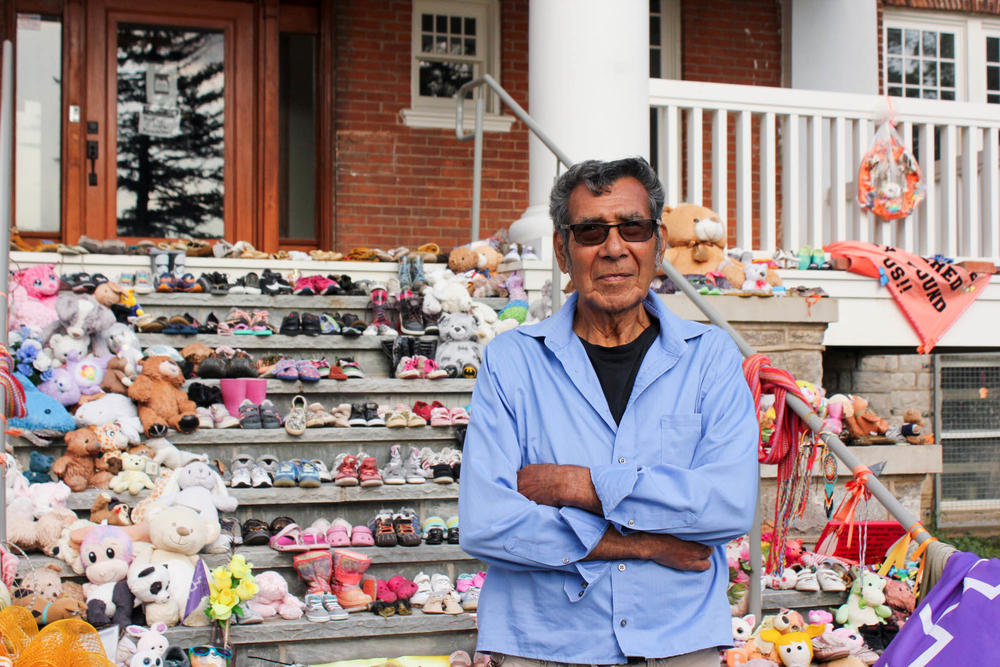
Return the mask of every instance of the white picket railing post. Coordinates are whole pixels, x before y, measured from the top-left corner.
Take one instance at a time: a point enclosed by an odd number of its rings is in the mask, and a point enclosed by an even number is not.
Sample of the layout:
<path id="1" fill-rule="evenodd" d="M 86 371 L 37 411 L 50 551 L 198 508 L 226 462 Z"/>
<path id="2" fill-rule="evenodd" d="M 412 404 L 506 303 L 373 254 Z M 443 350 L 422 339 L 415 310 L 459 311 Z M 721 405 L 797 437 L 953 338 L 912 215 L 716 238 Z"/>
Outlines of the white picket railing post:
<path id="1" fill-rule="evenodd" d="M 736 212 L 737 219 L 736 226 L 737 234 L 736 239 L 737 247 L 748 250 L 753 248 L 752 178 L 752 152 L 751 148 L 752 126 L 752 116 L 750 111 L 744 110 L 738 113 L 736 125 Z"/>
<path id="2" fill-rule="evenodd" d="M 983 217 L 983 244 L 982 251 L 984 256 L 993 258 L 1000 257 L 1000 161 L 998 161 L 998 152 L 1000 152 L 1000 130 L 995 127 L 984 130 L 982 167 Z"/>
<path id="3" fill-rule="evenodd" d="M 919 254 L 923 255 L 930 254 L 930 250 L 937 247 L 938 239 L 937 229 L 939 213 L 938 194 L 935 153 L 935 127 L 933 123 L 927 122 L 920 126 L 920 149 L 922 154 L 919 161 L 925 188 L 925 196 L 919 212 L 921 245 Z"/>
<path id="4" fill-rule="evenodd" d="M 728 208 L 728 117 L 726 109 L 719 109 L 714 112 L 712 123 L 712 208 L 723 221 L 727 220 Z M 726 168 L 720 168 L 721 164 Z"/>
<path id="5" fill-rule="evenodd" d="M 815 248 L 823 246 L 824 199 L 823 178 L 823 150 L 822 139 L 823 117 L 814 115 L 808 117 L 808 139 L 809 143 L 808 174 L 808 181 L 807 186 L 809 195 L 808 202 L 806 227 L 807 231 L 806 238 L 808 244 Z"/>
<path id="6" fill-rule="evenodd" d="M 783 131 L 782 162 L 783 166 L 782 179 L 782 235 L 784 247 L 796 251 L 802 246 L 803 239 L 798 221 L 801 215 L 800 164 L 800 134 L 799 130 L 800 118 L 798 114 L 792 113 L 785 117 L 783 125 Z"/>
<path id="7" fill-rule="evenodd" d="M 847 233 L 847 210 L 848 200 L 846 190 L 847 151 L 845 132 L 846 119 L 841 116 L 837 116 L 833 119 L 831 131 L 831 146 L 830 155 L 831 181 L 830 198 L 832 217 L 831 241 L 841 241 L 850 239 Z"/>
<path id="8" fill-rule="evenodd" d="M 917 240 L 917 235 L 918 215 L 912 214 L 895 222 L 895 237 L 892 244 L 899 247 L 913 253 L 918 253 Z M 903 140 L 905 145 L 912 151 L 913 123 L 909 121 L 905 121 L 900 126 Z"/>
<path id="9" fill-rule="evenodd" d="M 759 201 L 760 237 L 760 249 L 770 249 L 775 247 L 777 242 L 777 198 L 776 194 L 777 180 L 777 172 L 776 121 L 774 112 L 765 112 L 761 118 L 760 141 L 760 197 Z"/>
<path id="10" fill-rule="evenodd" d="M 703 143 L 702 126 L 702 109 L 697 107 L 689 110 L 687 116 L 687 191 L 686 202 L 701 205 L 703 201 L 703 178 L 702 171 L 703 167 L 702 150 Z"/>
<path id="11" fill-rule="evenodd" d="M 940 153 L 943 170 L 941 179 L 942 187 L 941 207 L 942 213 L 939 219 L 939 238 L 940 252 L 949 257 L 954 257 L 958 247 L 958 228 L 957 175 L 957 148 L 956 127 L 953 123 L 943 126 L 941 133 L 942 144 Z"/>
<path id="12" fill-rule="evenodd" d="M 978 202 L 979 185 L 978 170 L 978 151 L 979 129 L 971 126 L 962 127 L 963 140 L 962 145 L 962 218 L 963 224 L 958 228 L 960 254 L 965 255 L 979 256 L 981 252 L 980 220 Z"/>

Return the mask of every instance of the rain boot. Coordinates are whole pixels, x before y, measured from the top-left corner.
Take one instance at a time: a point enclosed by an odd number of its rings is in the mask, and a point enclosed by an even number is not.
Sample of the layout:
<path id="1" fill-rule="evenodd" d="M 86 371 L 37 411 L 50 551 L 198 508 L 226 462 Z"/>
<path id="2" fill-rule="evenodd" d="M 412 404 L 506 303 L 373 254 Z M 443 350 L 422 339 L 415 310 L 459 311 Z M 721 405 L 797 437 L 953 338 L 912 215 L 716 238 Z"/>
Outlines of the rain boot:
<path id="1" fill-rule="evenodd" d="M 365 572 L 371 564 L 371 558 L 363 553 L 344 549 L 333 549 L 334 577 L 333 588 L 339 603 L 346 611 L 355 611 L 366 610 L 374 600 L 362 590 L 361 584 Z"/>
<path id="2" fill-rule="evenodd" d="M 313 550 L 296 555 L 293 559 L 293 567 L 308 587 L 308 593 L 323 594 L 332 592 L 331 585 L 331 574 L 333 570 L 331 553 L 326 550 Z"/>

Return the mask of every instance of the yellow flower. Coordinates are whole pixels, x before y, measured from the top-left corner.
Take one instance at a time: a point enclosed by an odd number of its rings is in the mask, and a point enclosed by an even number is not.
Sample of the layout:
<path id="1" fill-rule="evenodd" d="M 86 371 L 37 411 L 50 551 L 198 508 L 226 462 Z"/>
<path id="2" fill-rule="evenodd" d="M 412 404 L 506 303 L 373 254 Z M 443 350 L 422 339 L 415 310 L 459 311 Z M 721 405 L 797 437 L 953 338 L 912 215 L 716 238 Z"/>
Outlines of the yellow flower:
<path id="1" fill-rule="evenodd" d="M 258 593 L 258 587 L 252 577 L 241 579 L 239 586 L 234 590 L 241 601 L 251 600 Z"/>
<path id="2" fill-rule="evenodd" d="M 212 605 L 213 616 L 216 621 L 224 621 L 230 618 L 232 611 L 231 607 L 217 603 Z"/>
<path id="3" fill-rule="evenodd" d="M 252 564 L 248 564 L 243 555 L 234 555 L 229 564 L 228 568 L 233 578 L 239 579 L 243 579 L 249 576 L 252 568 Z"/>
<path id="4" fill-rule="evenodd" d="M 224 605 L 231 608 L 237 605 L 240 601 L 235 590 L 230 588 L 222 590 L 213 602 L 213 606 L 216 604 Z"/>
<path id="5" fill-rule="evenodd" d="M 219 590 L 229 588 L 232 584 L 232 575 L 230 571 L 224 567 L 220 566 L 212 571 L 213 582 Z"/>

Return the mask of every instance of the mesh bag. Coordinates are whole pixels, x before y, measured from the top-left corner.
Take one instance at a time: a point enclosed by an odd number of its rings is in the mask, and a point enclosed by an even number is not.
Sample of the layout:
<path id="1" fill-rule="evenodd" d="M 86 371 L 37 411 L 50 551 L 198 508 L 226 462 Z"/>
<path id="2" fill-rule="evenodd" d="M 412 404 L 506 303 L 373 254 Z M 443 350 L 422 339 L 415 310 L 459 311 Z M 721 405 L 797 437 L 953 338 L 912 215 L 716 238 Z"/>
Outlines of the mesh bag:
<path id="1" fill-rule="evenodd" d="M 38 633 L 37 625 L 34 617 L 28 609 L 18 606 L 11 606 L 0 611 L 0 656 L 16 658 Z"/>
<path id="2" fill-rule="evenodd" d="M 63 619 L 50 624 L 40 631 L 15 660 L 15 667 L 115 667 L 114 663 L 106 658 L 103 645 L 97 632 L 90 624 L 78 619 Z"/>

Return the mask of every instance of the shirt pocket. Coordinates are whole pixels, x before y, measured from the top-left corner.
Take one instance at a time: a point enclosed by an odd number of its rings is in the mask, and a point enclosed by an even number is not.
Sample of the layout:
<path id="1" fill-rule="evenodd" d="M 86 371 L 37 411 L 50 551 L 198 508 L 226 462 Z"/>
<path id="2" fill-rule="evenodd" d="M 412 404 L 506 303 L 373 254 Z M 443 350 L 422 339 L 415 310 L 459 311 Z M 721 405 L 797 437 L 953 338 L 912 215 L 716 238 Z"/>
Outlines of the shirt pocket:
<path id="1" fill-rule="evenodd" d="M 663 415 L 660 419 L 660 463 L 689 468 L 693 460 L 695 450 L 701 437 L 702 415 L 698 413 L 692 414 L 677 414 Z"/>

